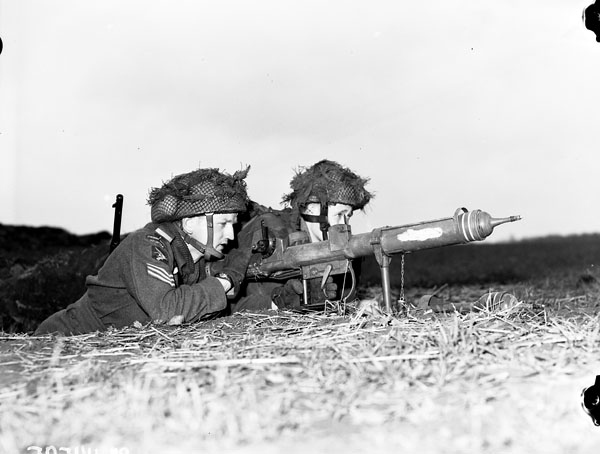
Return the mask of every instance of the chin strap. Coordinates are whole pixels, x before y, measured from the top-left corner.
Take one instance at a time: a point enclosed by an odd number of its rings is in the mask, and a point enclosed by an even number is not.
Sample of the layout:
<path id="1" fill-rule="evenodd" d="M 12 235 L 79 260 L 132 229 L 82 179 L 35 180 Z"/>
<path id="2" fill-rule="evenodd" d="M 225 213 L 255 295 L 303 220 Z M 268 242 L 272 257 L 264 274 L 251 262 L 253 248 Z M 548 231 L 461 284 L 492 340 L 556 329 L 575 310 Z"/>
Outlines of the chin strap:
<path id="1" fill-rule="evenodd" d="M 220 260 L 225 256 L 213 247 L 214 232 L 213 213 L 205 215 L 207 223 L 207 245 L 204 244 L 193 238 L 188 234 L 182 230 L 181 234 L 185 242 L 192 246 L 204 255 L 205 260 L 209 261 L 214 260 Z"/>
<path id="2" fill-rule="evenodd" d="M 205 258 L 209 261 L 211 257 L 218 260 L 223 259 L 225 255 L 215 249 L 213 243 L 214 238 L 213 215 L 212 213 L 205 215 L 207 222 L 207 244 L 205 252 Z"/>
<path id="3" fill-rule="evenodd" d="M 323 240 L 328 240 L 328 230 L 330 226 L 328 218 L 328 208 L 327 204 L 321 204 L 321 215 L 313 215 L 302 213 L 301 214 L 302 219 L 306 222 L 319 223 L 320 229 L 322 233 Z"/>

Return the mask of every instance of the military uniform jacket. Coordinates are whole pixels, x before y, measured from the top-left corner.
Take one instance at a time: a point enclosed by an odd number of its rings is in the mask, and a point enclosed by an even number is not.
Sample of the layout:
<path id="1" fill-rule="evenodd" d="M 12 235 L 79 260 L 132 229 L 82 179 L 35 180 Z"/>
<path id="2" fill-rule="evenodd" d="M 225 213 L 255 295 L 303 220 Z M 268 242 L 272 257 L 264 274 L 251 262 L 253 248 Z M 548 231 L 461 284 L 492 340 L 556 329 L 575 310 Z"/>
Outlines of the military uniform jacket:
<path id="1" fill-rule="evenodd" d="M 178 270 L 171 238 L 159 225 L 150 223 L 141 229 L 129 234 L 111 254 L 95 276 L 87 276 L 86 281 L 87 290 L 81 299 L 50 317 L 40 325 L 36 333 L 61 332 L 68 334 L 75 334 L 105 329 L 110 326 L 117 328 L 128 326 L 136 322 L 176 323 L 196 321 L 209 314 L 217 313 L 227 307 L 227 300 L 223 287 L 217 278 L 207 275 L 206 262 L 202 259 L 195 265 L 201 267 L 197 280 L 190 284 L 184 284 Z"/>
<path id="2" fill-rule="evenodd" d="M 128 235 L 109 257 L 96 276 L 87 277 L 86 283 L 91 306 L 105 325 L 109 324 L 116 327 L 125 326 L 137 321 L 144 323 L 150 321 L 159 323 L 171 321 L 175 317 L 184 322 L 196 321 L 205 315 L 225 309 L 227 302 L 223 287 L 216 277 L 207 276 L 205 260 L 201 259 L 197 265 L 200 269 L 198 280 L 190 285 L 183 284 L 177 268 L 171 243 L 172 238 L 155 224 L 148 224 L 142 229 Z"/>

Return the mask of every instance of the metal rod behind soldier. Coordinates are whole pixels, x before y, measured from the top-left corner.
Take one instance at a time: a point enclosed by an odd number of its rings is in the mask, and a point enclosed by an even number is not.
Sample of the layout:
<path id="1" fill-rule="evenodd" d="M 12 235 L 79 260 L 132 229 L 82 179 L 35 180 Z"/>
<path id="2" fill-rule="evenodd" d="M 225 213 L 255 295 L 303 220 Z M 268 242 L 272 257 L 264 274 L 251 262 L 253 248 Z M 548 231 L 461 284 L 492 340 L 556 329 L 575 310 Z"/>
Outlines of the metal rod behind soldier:
<path id="1" fill-rule="evenodd" d="M 123 195 L 119 193 L 116 197 L 115 203 L 111 206 L 115 209 L 114 215 L 113 230 L 112 237 L 110 245 L 109 253 L 112 253 L 115 248 L 119 245 L 120 241 L 120 235 L 122 215 L 123 201 Z"/>

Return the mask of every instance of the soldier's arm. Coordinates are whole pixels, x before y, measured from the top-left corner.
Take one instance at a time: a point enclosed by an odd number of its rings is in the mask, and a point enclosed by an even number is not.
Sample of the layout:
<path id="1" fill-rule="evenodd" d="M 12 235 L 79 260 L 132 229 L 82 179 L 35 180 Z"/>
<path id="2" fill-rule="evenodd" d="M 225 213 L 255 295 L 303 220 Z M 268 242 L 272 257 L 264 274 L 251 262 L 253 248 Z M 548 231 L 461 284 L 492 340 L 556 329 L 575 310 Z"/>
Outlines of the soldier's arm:
<path id="1" fill-rule="evenodd" d="M 127 281 L 128 289 L 140 305 L 149 315 L 154 322 L 168 322 L 176 317 L 185 322 L 196 320 L 205 315 L 222 310 L 226 307 L 227 301 L 224 288 L 220 280 L 214 277 L 208 277 L 196 284 L 176 286 L 175 267 L 170 248 L 160 241 L 150 240 L 146 237 L 139 240 L 136 244 L 132 245 L 130 267 L 131 279 Z"/>

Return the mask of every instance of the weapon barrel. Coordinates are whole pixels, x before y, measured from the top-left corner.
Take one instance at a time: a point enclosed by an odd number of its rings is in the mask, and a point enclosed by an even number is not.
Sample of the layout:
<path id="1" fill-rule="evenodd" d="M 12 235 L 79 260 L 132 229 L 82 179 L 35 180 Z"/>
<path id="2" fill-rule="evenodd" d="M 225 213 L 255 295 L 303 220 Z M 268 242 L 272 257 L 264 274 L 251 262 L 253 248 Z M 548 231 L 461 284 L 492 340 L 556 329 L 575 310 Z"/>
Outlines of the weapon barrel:
<path id="1" fill-rule="evenodd" d="M 390 255 L 465 243 L 482 240 L 489 236 L 498 225 L 519 220 L 521 216 L 512 216 L 505 218 L 493 218 L 487 213 L 480 210 L 468 211 L 463 208 L 456 211 L 453 217 L 394 227 L 385 227 L 381 229 L 381 247 L 384 254 Z"/>

